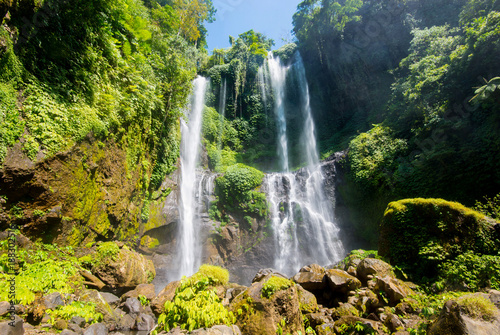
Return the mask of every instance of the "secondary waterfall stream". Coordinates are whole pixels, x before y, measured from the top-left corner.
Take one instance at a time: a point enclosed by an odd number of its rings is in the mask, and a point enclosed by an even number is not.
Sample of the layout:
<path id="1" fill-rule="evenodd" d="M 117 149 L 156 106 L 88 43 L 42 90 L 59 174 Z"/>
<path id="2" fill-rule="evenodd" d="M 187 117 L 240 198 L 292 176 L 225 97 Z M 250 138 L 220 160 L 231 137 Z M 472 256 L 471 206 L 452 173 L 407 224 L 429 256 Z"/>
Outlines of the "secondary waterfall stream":
<path id="1" fill-rule="evenodd" d="M 282 172 L 270 174 L 266 177 L 266 182 L 268 197 L 271 207 L 271 217 L 276 248 L 275 265 L 276 269 L 290 276 L 299 270 L 301 266 L 311 263 L 317 263 L 325 265 L 339 261 L 344 255 L 344 248 L 338 236 L 339 229 L 336 225 L 333 210 L 333 200 L 327 198 L 324 192 L 324 180 L 319 159 L 315 133 L 315 128 L 311 112 L 309 91 L 301 57 L 297 53 L 295 63 L 288 67 L 283 66 L 278 59 L 271 55 L 268 61 L 270 79 L 275 97 L 275 114 L 278 131 L 278 146 L 277 151 L 280 162 L 280 168 Z M 303 125 L 301 137 L 301 157 L 305 157 L 306 166 L 298 171 L 293 173 L 289 171 L 288 152 L 288 146 L 285 103 L 286 85 L 286 79 L 288 74 L 293 74 L 299 90 L 301 105 L 301 116 Z"/>

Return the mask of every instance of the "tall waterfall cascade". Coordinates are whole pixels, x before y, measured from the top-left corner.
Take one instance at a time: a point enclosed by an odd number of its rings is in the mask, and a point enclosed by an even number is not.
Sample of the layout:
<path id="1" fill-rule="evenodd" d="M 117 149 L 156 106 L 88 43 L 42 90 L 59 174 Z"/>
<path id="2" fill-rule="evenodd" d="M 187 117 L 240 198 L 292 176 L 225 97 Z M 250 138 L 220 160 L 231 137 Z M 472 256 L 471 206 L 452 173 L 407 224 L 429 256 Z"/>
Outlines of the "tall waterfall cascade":
<path id="1" fill-rule="evenodd" d="M 284 274 L 291 275 L 299 270 L 301 266 L 312 263 L 327 265 L 341 260 L 344 255 L 344 249 L 341 241 L 338 236 L 339 229 L 335 221 L 333 199 L 329 199 L 324 193 L 324 178 L 318 152 L 315 134 L 315 127 L 311 112 L 309 91 L 303 64 L 301 57 L 297 54 L 294 63 L 288 67 L 281 64 L 279 59 L 271 55 L 267 62 L 269 77 L 275 98 L 275 105 L 274 109 L 278 133 L 277 153 L 280 160 L 280 172 L 267 175 L 265 180 L 269 203 L 276 250 L 274 267 Z M 300 110 L 303 126 L 300 140 L 301 146 L 301 157 L 305 157 L 306 166 L 296 172 L 290 172 L 288 159 L 289 155 L 289 148 L 286 130 L 286 82 L 287 76 L 293 74 L 297 84 L 301 103 Z"/>
<path id="2" fill-rule="evenodd" d="M 199 207 L 202 203 L 198 200 L 203 192 L 203 179 L 197 171 L 197 167 L 199 160 L 199 153 L 201 137 L 202 114 L 204 107 L 204 102 L 208 81 L 202 77 L 198 77 L 194 82 L 189 111 L 188 120 L 182 120 L 181 125 L 181 133 L 182 135 L 180 153 L 181 165 L 180 196 L 179 212 L 180 216 L 180 221 L 177 240 L 177 260 L 178 268 L 172 276 L 171 280 L 177 280 L 184 276 L 189 276 L 195 273 L 201 264 L 201 251 L 197 227 L 200 223 L 199 212 Z"/>

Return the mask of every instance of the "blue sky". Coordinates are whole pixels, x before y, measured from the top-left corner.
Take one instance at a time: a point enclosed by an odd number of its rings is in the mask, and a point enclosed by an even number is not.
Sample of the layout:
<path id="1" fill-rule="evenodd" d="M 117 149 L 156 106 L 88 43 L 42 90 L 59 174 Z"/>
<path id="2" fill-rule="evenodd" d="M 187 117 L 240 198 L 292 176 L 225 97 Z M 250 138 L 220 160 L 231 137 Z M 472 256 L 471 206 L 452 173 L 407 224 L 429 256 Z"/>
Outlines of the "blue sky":
<path id="1" fill-rule="evenodd" d="M 230 46 L 229 41 L 229 35 L 236 37 L 240 34 L 251 29 L 264 34 L 269 37 L 275 40 L 275 50 L 284 44 L 281 39 L 284 37 L 291 41 L 294 37 L 290 32 L 292 29 L 292 17 L 296 10 L 297 6 L 302 0 L 213 0 L 213 4 L 217 10 L 216 21 L 211 24 L 205 24 L 208 31 L 207 43 L 210 52 L 215 48 L 226 48 Z"/>

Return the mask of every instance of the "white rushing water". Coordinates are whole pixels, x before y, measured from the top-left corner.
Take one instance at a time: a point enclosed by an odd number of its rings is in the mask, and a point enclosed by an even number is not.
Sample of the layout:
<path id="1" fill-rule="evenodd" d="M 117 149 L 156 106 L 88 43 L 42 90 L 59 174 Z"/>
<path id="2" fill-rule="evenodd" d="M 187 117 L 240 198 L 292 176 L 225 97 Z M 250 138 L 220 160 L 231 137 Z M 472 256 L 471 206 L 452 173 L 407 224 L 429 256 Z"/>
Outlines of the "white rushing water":
<path id="1" fill-rule="evenodd" d="M 187 123 L 182 119 L 181 126 L 182 137 L 180 153 L 181 163 L 180 204 L 180 223 L 177 241 L 178 271 L 174 276 L 173 281 L 179 279 L 183 276 L 189 276 L 195 273 L 199 266 L 201 261 L 201 253 L 197 233 L 197 226 L 199 219 L 198 210 L 200 202 L 198 200 L 200 192 L 200 183 L 197 177 L 196 169 L 198 164 L 201 135 L 202 114 L 204 106 L 204 101 L 207 84 L 207 80 L 202 77 L 198 77 L 194 82 L 190 108 Z"/>
<path id="2" fill-rule="evenodd" d="M 324 192 L 324 180 L 319 159 L 315 133 L 315 127 L 311 112 L 309 92 L 302 60 L 297 53 L 295 64 L 289 68 L 280 64 L 279 59 L 269 58 L 270 78 L 275 97 L 275 108 L 278 131 L 278 156 L 280 157 L 282 172 L 270 174 L 266 177 L 268 200 L 271 206 L 271 217 L 276 248 L 275 265 L 276 269 L 288 275 L 295 273 L 304 265 L 312 263 L 327 265 L 341 260 L 344 255 L 344 248 L 338 236 L 339 230 L 335 222 L 333 199 L 329 199 Z M 303 121 L 303 127 L 301 137 L 301 156 L 306 158 L 307 166 L 294 173 L 289 172 L 288 159 L 288 143 L 286 135 L 285 84 L 286 76 L 288 71 L 293 71 L 298 85 L 301 103 L 301 117 Z"/>
<path id="3" fill-rule="evenodd" d="M 268 59 L 268 64 L 270 80 L 274 95 L 274 111 L 277 122 L 278 140 L 278 149 L 277 147 L 280 171 L 289 172 L 288 148 L 287 133 L 287 124 L 285 114 L 285 83 L 287 72 L 287 67 L 282 66 L 278 57 L 275 58 L 271 53 Z"/>

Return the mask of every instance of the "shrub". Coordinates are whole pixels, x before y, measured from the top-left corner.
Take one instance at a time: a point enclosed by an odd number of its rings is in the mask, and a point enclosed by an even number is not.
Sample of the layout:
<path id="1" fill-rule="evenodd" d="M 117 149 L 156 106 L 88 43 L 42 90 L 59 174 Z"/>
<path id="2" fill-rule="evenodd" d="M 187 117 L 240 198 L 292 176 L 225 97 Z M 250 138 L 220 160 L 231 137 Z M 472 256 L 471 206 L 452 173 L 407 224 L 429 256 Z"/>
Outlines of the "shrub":
<path id="1" fill-rule="evenodd" d="M 386 209 L 380 230 L 379 255 L 388 258 L 391 264 L 401 266 L 406 273 L 413 276 L 413 280 L 424 282 L 437 276 L 439 265 L 451 260 L 468 251 L 480 254 L 496 254 L 499 247 L 491 225 L 482 214 L 455 202 L 450 202 L 440 199 L 426 199 L 418 198 L 391 202 Z"/>
<path id="2" fill-rule="evenodd" d="M 228 271 L 216 266 L 203 265 L 197 273 L 189 278 L 184 278 L 176 291 L 174 299 L 165 303 L 165 312 L 158 317 L 158 325 L 167 331 L 176 327 L 190 331 L 200 328 L 209 328 L 214 325 L 221 324 L 229 325 L 233 324 L 236 320 L 232 312 L 229 312 L 222 304 L 214 289 L 209 288 L 215 284 L 220 284 L 227 283 L 229 275 Z"/>
<path id="3" fill-rule="evenodd" d="M 441 286 L 453 289 L 459 288 L 474 291 L 487 287 L 496 289 L 500 289 L 500 256 L 484 255 L 479 255 L 472 252 L 468 252 L 459 255 L 453 260 L 443 263 L 440 268 Z"/>
<path id="4" fill-rule="evenodd" d="M 74 317 L 80 317 L 84 318 L 86 322 L 96 323 L 103 320 L 103 315 L 95 310 L 95 304 L 90 302 L 85 302 L 75 301 L 70 304 L 63 306 L 59 306 L 54 310 L 49 309 L 47 312 L 51 317 L 51 323 L 54 323 L 55 319 L 59 318 L 60 319 L 69 320 Z"/>
<path id="5" fill-rule="evenodd" d="M 224 175 L 216 179 L 216 192 L 223 206 L 231 210 L 239 210 L 244 212 L 253 213 L 261 215 L 267 208 L 267 202 L 265 202 L 265 195 L 253 190 L 261 185 L 264 175 L 261 171 L 243 164 L 236 164 L 229 167 Z"/>

